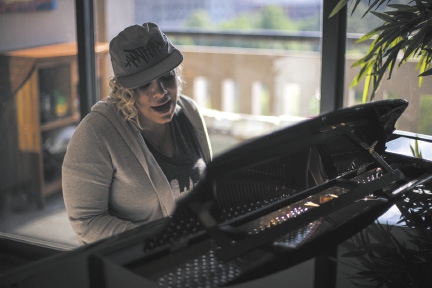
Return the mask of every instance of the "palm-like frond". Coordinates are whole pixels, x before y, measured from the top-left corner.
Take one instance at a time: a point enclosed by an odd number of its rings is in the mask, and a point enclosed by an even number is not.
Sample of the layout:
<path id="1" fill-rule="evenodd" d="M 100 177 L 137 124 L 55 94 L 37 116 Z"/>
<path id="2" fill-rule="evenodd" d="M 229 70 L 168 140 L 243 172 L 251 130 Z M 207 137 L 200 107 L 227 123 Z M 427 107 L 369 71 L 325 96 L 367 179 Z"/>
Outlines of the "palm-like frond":
<path id="1" fill-rule="evenodd" d="M 369 7 L 363 16 L 368 13 L 371 13 L 382 20 L 384 24 L 374 29 L 357 41 L 362 42 L 375 37 L 368 51 L 365 56 L 354 63 L 352 67 L 360 67 L 359 72 L 353 80 L 350 86 L 355 86 L 363 79 L 365 79 L 364 93 L 363 98 L 365 103 L 368 95 L 372 101 L 385 73 L 389 73 L 387 79 L 390 79 L 395 66 L 399 66 L 411 59 L 418 61 L 417 69 L 419 70 L 419 85 L 422 85 L 422 81 L 424 76 L 432 75 L 432 70 L 430 66 L 432 59 L 432 0 L 420 0 L 408 1 L 408 4 L 392 4 L 390 0 L 368 0 Z M 340 0 L 335 7 L 330 16 L 334 15 L 350 2 L 349 0 Z M 392 10 L 384 12 L 377 12 L 376 9 L 383 5 L 385 5 Z M 352 0 L 354 4 L 351 9 L 352 14 L 361 0 Z"/>

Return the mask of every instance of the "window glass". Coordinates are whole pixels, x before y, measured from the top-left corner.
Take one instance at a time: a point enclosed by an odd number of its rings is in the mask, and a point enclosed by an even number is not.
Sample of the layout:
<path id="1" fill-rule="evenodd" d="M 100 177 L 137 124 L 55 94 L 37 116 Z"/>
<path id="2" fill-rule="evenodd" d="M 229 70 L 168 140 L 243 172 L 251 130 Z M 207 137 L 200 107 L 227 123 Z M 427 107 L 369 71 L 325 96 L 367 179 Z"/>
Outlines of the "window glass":
<path id="1" fill-rule="evenodd" d="M 288 123 L 287 118 L 298 119 L 314 116 L 319 113 L 320 62 L 321 0 L 300 1 L 274 0 L 270 1 L 238 0 L 178 1 L 163 0 L 159 1 L 135 0 L 134 19 L 135 23 L 156 22 L 177 47 L 181 50 L 185 57 L 183 64 L 183 76 L 186 84 L 182 92 L 195 99 L 203 109 L 212 137 L 218 137 L 222 134 L 236 142 L 267 133 Z M 248 119 L 266 122 L 262 130 L 249 134 L 244 132 L 247 128 Z M 227 140 L 227 146 L 214 145 L 216 154 L 230 147 L 232 142 Z M 230 125 L 222 125 L 218 122 L 225 122 L 224 116 L 229 118 Z"/>
<path id="2" fill-rule="evenodd" d="M 0 235 L 7 237 L 17 237 L 25 242 L 30 242 L 60 250 L 77 248 L 77 241 L 68 220 L 61 191 L 61 168 L 67 145 L 80 120 L 79 79 L 77 52 L 75 1 L 71 0 L 62 1 L 2 1 L 0 9 L 0 92 L 0 132 L 2 136 L 0 142 Z M 95 48 L 96 54 L 96 63 L 97 99 L 107 93 L 107 43 L 97 43 Z"/>
<path id="3" fill-rule="evenodd" d="M 247 0 L 178 0 L 139 0 L 109 1 L 95 0 L 96 54 L 96 74 L 99 100 L 108 94 L 108 79 L 112 74 L 106 43 L 127 26 L 151 21 L 157 23 L 185 56 L 183 64 L 184 93 L 199 102 L 208 127 L 215 156 L 241 142 L 319 114 L 321 56 L 320 51 L 322 0 L 273 0 L 269 1 Z M 27 11 L 0 10 L 1 97 L 0 132 L 7 137 L 0 144 L 0 213 L 0 233 L 18 236 L 59 249 L 72 249 L 78 245 L 68 220 L 61 193 L 61 165 L 67 144 L 81 118 L 79 100 L 79 80 L 76 45 L 75 0 L 51 1 L 52 7 Z"/>

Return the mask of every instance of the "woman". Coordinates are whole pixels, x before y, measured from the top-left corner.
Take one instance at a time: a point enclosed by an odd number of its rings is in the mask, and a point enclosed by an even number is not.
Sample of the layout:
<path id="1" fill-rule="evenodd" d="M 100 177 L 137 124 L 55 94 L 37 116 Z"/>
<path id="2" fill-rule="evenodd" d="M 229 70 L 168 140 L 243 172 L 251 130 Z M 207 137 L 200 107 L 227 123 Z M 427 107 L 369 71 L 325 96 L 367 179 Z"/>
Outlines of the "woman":
<path id="1" fill-rule="evenodd" d="M 115 78 L 110 80 L 111 93 L 107 99 L 94 105 L 91 111 L 79 124 L 69 144 L 64 160 L 62 174 L 64 200 L 71 224 L 78 237 L 79 242 L 83 244 L 94 242 L 160 218 L 171 215 L 174 210 L 176 201 L 192 190 L 212 156 L 207 131 L 202 118 L 194 102 L 189 98 L 180 94 L 181 82 L 179 66 L 183 59 L 182 55 L 154 23 L 145 23 L 126 28 L 110 41 L 110 54 Z"/>

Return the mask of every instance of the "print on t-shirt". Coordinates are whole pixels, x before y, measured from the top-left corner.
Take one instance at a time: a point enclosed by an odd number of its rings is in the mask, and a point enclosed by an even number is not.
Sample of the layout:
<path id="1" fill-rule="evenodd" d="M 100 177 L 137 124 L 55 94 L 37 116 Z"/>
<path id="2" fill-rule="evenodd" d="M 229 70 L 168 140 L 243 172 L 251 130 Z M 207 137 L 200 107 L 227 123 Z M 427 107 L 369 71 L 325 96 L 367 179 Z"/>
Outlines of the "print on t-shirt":
<path id="1" fill-rule="evenodd" d="M 174 138 L 176 148 L 173 157 L 168 157 L 162 154 L 152 146 L 150 142 L 146 141 L 147 145 L 161 168 L 170 184 L 176 200 L 184 197 L 191 191 L 198 182 L 206 167 L 206 165 L 198 150 L 198 145 L 196 142 L 196 137 L 193 133 L 192 127 L 189 121 L 181 110 L 175 114 L 170 124 Z"/>

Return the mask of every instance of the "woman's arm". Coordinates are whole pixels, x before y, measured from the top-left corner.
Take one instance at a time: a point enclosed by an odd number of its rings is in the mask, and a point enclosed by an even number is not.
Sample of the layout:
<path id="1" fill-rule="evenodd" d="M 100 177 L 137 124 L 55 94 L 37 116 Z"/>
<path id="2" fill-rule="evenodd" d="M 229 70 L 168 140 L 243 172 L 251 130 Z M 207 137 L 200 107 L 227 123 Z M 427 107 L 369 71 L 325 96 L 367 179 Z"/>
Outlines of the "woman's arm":
<path id="1" fill-rule="evenodd" d="M 138 226 L 128 221 L 124 221 L 109 214 L 109 206 L 108 206 L 110 191 L 110 187 L 113 180 L 114 170 L 109 152 L 105 144 L 101 138 L 101 134 L 96 125 L 89 119 L 84 119 L 77 129 L 68 145 L 67 151 L 64 160 L 62 172 L 62 182 L 63 194 L 66 207 L 72 227 L 81 242 L 86 243 L 94 242 L 99 240 Z"/>

